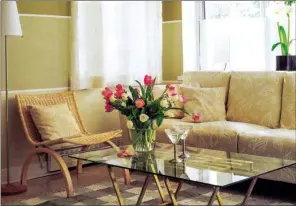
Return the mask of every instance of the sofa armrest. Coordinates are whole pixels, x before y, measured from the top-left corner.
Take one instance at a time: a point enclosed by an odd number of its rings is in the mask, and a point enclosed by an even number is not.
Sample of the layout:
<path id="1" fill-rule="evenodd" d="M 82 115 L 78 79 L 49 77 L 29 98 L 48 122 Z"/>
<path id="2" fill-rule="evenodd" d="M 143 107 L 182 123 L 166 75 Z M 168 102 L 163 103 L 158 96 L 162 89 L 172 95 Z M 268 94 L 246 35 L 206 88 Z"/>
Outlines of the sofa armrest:
<path id="1" fill-rule="evenodd" d="M 120 128 L 121 126 L 122 134 L 122 145 L 126 145 L 131 144 L 130 138 L 129 135 L 129 131 L 126 125 L 127 120 L 126 116 L 122 115 L 119 111 Z"/>

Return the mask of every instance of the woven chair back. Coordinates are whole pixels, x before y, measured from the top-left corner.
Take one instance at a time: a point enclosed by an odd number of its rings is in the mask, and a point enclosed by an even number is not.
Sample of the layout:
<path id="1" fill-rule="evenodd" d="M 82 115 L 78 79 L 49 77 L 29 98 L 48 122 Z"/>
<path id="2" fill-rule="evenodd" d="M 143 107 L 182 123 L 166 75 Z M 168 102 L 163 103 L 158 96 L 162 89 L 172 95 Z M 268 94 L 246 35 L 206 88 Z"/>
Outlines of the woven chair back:
<path id="1" fill-rule="evenodd" d="M 63 92 L 44 94 L 34 94 L 16 95 L 17 104 L 21 120 L 26 136 L 30 143 L 35 144 L 41 141 L 41 137 L 34 123 L 29 111 L 28 106 L 32 105 L 36 105 L 49 106 L 66 103 L 73 114 L 80 129 L 83 134 L 86 135 L 88 134 L 83 123 L 75 100 L 75 96 L 73 91 L 66 91 L 68 92 Z"/>

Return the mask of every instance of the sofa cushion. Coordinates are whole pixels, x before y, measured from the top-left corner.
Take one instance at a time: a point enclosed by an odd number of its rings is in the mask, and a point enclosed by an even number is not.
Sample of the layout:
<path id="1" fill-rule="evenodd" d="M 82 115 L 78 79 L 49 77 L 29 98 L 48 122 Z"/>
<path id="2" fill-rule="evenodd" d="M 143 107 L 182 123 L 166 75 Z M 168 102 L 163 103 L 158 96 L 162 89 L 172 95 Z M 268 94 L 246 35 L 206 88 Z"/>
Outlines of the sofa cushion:
<path id="1" fill-rule="evenodd" d="M 184 124 L 188 124 L 193 126 L 193 129 L 187 138 L 186 143 L 190 146 L 210 149 L 227 151 L 232 152 L 237 152 L 237 147 L 238 141 L 237 137 L 239 132 L 248 131 L 253 129 L 258 130 L 266 128 L 261 126 L 244 123 L 223 121 L 215 121 L 217 122 L 194 123 L 187 123 L 181 122 Z M 170 142 L 164 131 L 164 129 L 168 128 L 172 128 L 173 125 L 181 123 L 179 119 L 165 119 L 162 124 L 160 128 L 158 128 L 156 140 L 157 142 L 170 143 Z"/>
<path id="2" fill-rule="evenodd" d="M 224 87 L 226 87 L 226 97 L 227 95 L 229 86 L 230 74 L 231 73 L 226 72 L 206 71 L 199 71 L 195 72 L 185 72 L 183 76 L 183 84 L 187 84 L 186 85 L 194 83 L 199 83 L 202 88 Z M 226 99 L 227 101 L 227 96 Z"/>
<path id="3" fill-rule="evenodd" d="M 226 120 L 225 99 L 226 87 L 210 88 L 192 88 L 184 87 L 184 94 L 186 101 L 184 107 L 189 114 L 198 113 L 196 112 L 200 113 L 200 120 L 197 122 L 204 122 L 221 121 Z M 181 120 L 187 122 L 194 122 L 191 115 L 187 115 Z"/>
<path id="4" fill-rule="evenodd" d="M 283 73 L 271 72 L 233 72 L 231 76 L 229 92 L 228 99 L 228 103 L 227 120 L 234 121 L 249 123 L 264 126 L 271 128 L 278 128 L 279 126 L 281 106 L 281 98 L 283 77 Z"/>
<path id="5" fill-rule="evenodd" d="M 281 128 L 292 129 L 296 129 L 296 72 L 287 72 L 284 79 L 283 93 L 282 100 L 282 106 L 281 119 L 280 124 Z"/>
<path id="6" fill-rule="evenodd" d="M 272 157 L 290 159 L 296 159 L 296 130 L 280 129 L 262 129 L 264 130 L 250 131 L 244 132 L 239 134 L 238 151 L 240 153 Z"/>

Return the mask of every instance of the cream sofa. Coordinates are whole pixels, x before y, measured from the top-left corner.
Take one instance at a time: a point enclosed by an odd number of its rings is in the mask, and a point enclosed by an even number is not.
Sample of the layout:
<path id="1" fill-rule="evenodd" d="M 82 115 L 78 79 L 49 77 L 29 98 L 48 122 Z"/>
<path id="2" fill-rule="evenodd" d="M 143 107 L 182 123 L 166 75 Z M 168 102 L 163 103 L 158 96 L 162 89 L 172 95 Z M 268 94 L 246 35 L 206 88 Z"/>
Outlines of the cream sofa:
<path id="1" fill-rule="evenodd" d="M 187 123 L 193 125 L 193 129 L 187 140 L 187 145 L 203 148 L 256 155 L 292 159 L 296 159 L 296 123 L 295 119 L 296 113 L 295 109 L 296 93 L 296 72 L 212 72 L 200 71 L 185 73 L 183 77 L 183 84 L 199 83 L 201 87 L 227 87 L 227 92 L 226 103 L 227 121 L 222 121 L 199 123 Z M 290 167 L 262 176 L 264 178 L 292 183 L 296 184 L 296 167 Z M 180 119 L 165 119 L 157 132 L 157 142 L 170 143 L 164 132 L 164 129 L 172 127 L 172 125 L 181 121 Z M 123 143 L 129 143 L 128 132 L 126 128 L 124 118 L 121 117 L 121 125 L 124 132 L 124 138 Z"/>

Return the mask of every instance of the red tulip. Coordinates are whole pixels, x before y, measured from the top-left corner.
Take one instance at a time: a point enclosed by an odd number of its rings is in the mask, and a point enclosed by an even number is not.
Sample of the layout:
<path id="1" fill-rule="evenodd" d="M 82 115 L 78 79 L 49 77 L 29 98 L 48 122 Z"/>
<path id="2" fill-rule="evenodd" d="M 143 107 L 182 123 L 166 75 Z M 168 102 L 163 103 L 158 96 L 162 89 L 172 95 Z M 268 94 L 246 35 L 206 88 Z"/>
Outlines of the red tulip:
<path id="1" fill-rule="evenodd" d="M 169 93 L 174 93 L 175 91 L 175 87 L 170 84 L 167 85 L 167 86 Z"/>
<path id="2" fill-rule="evenodd" d="M 184 95 L 180 95 L 179 98 L 182 103 L 185 103 L 186 101 L 185 96 Z"/>
<path id="3" fill-rule="evenodd" d="M 124 89 L 122 85 L 123 84 L 117 84 L 116 87 L 116 91 L 123 91 Z"/>
<path id="4" fill-rule="evenodd" d="M 144 80 L 144 84 L 147 85 L 152 85 L 153 83 L 153 81 L 152 76 L 146 75 L 145 74 Z"/>
<path id="5" fill-rule="evenodd" d="M 141 108 L 145 106 L 145 103 L 143 99 L 137 98 L 139 99 L 136 99 L 135 103 L 137 108 Z"/>
<path id="6" fill-rule="evenodd" d="M 109 112 L 113 111 L 113 108 L 111 104 L 107 103 L 106 102 L 105 108 L 105 112 Z"/>
<path id="7" fill-rule="evenodd" d="M 138 88 L 135 88 L 135 90 L 139 95 L 140 91 Z"/>
<path id="8" fill-rule="evenodd" d="M 113 93 L 111 89 L 107 87 L 106 86 L 105 90 L 102 91 L 102 95 L 105 97 L 103 98 L 109 101 L 111 96 L 114 94 Z"/>
<path id="9" fill-rule="evenodd" d="M 117 99 L 121 99 L 123 93 L 125 92 L 123 87 L 122 84 L 117 84 L 116 87 L 116 91 L 114 95 Z"/>
<path id="10" fill-rule="evenodd" d="M 122 95 L 124 92 L 123 90 L 120 90 L 116 91 L 114 95 L 117 99 L 121 99 Z"/>
<path id="11" fill-rule="evenodd" d="M 192 119 L 196 122 L 200 120 L 200 113 L 196 112 L 198 113 L 193 113 L 192 115 Z"/>

